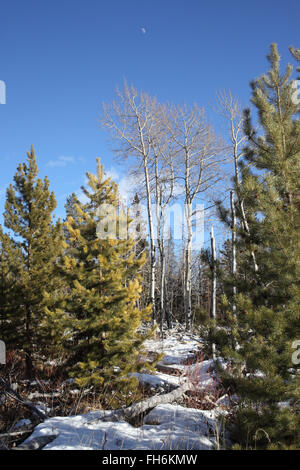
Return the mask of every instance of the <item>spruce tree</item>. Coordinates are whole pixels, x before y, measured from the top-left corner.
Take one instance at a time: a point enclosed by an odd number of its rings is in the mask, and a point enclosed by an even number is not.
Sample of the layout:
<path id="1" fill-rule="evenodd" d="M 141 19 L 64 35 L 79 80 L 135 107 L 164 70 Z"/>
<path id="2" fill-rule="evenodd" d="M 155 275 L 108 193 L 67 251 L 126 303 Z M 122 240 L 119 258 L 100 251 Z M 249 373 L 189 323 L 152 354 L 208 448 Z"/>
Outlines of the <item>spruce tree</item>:
<path id="1" fill-rule="evenodd" d="M 59 221 L 55 223 L 53 219 L 53 212 L 56 206 L 55 194 L 49 190 L 49 181 L 46 176 L 43 180 L 37 177 L 38 169 L 33 146 L 28 154 L 27 162 L 19 165 L 12 184 L 8 188 L 4 215 L 5 225 L 11 232 L 14 239 L 14 248 L 18 251 L 19 259 L 15 274 L 14 297 L 12 305 L 7 315 L 9 327 L 9 342 L 7 346 L 24 350 L 26 358 L 26 374 L 28 378 L 32 377 L 34 369 L 34 353 L 44 354 L 55 340 L 49 331 L 44 325 L 45 307 L 52 302 L 61 286 L 60 280 L 57 275 L 55 263 L 62 249 L 62 226 Z M 45 298 L 45 288 L 51 295 Z"/>
<path id="2" fill-rule="evenodd" d="M 147 319 L 151 312 L 149 307 L 140 311 L 136 306 L 141 290 L 141 268 L 145 261 L 144 255 L 137 257 L 134 249 L 135 241 L 127 236 L 127 227 L 121 227 L 120 220 L 125 218 L 118 212 L 119 202 L 117 184 L 105 177 L 104 169 L 98 158 L 96 174 L 87 173 L 88 186 L 82 188 L 87 201 L 83 203 L 76 199 L 69 200 L 69 214 L 65 226 L 68 233 L 65 256 L 61 259 L 61 268 L 70 289 L 64 296 L 62 308 L 47 312 L 49 319 L 67 332 L 65 346 L 69 353 L 69 367 L 79 386 L 90 384 L 101 386 L 120 384 L 122 389 L 132 386 L 135 380 L 129 378 L 128 374 L 137 370 L 142 343 L 146 337 L 137 332 L 142 321 Z M 115 220 L 116 233 L 108 233 L 109 224 Z M 98 213 L 108 205 L 108 215 Z M 98 227 L 106 229 L 101 234 Z M 67 321 L 63 313 L 67 311 Z"/>
<path id="3" fill-rule="evenodd" d="M 215 331 L 213 340 L 217 343 L 219 354 L 228 360 L 230 366 L 223 374 L 224 383 L 232 388 L 241 400 L 236 419 L 235 437 L 245 448 L 278 448 L 283 449 L 300 447 L 300 430 L 299 401 L 300 397 L 299 370 L 292 360 L 293 342 L 300 339 L 300 203 L 300 122 L 297 118 L 299 108 L 293 97 L 294 92 L 291 80 L 292 69 L 290 65 L 284 74 L 280 74 L 280 59 L 276 45 L 272 45 L 268 59 L 270 63 L 269 73 L 252 82 L 252 102 L 257 109 L 261 132 L 256 131 L 253 126 L 250 111 L 245 112 L 245 130 L 248 140 L 240 188 L 247 212 L 250 235 L 243 230 L 242 217 L 239 213 L 238 244 L 239 252 L 245 252 L 238 258 L 238 269 L 236 282 L 237 294 L 235 299 L 236 311 L 234 318 L 228 307 L 229 324 L 227 329 L 220 328 Z M 254 250 L 259 268 L 255 273 L 250 254 Z"/>

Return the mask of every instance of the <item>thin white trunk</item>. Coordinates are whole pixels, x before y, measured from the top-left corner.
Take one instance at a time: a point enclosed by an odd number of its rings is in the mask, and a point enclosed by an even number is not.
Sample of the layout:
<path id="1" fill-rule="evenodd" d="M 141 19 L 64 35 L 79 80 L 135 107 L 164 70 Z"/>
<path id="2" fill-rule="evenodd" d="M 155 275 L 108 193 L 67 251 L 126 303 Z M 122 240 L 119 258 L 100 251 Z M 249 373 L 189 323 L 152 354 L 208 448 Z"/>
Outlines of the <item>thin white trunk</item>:
<path id="1" fill-rule="evenodd" d="M 144 159 L 144 171 L 146 190 L 147 203 L 148 221 L 149 225 L 150 247 L 150 301 L 152 305 L 152 321 L 154 322 L 156 318 L 155 303 L 155 288 L 156 280 L 155 276 L 156 266 L 156 260 L 155 245 L 153 224 L 151 194 L 150 190 L 149 175 L 148 168 L 146 159 Z"/>
<path id="2" fill-rule="evenodd" d="M 235 282 L 236 270 L 236 213 L 235 206 L 234 195 L 233 191 L 230 191 L 231 212 L 232 216 L 232 261 L 231 270 L 233 278 L 234 278 L 232 291 L 233 295 L 233 299 L 236 295 L 236 286 Z M 237 313 L 236 312 L 236 307 L 235 300 L 233 300 L 232 307 L 233 314 Z"/>
<path id="3" fill-rule="evenodd" d="M 240 200 L 239 202 L 244 229 L 247 235 L 250 236 L 250 232 L 248 224 L 245 213 L 243 200 Z M 253 264 L 255 272 L 258 272 L 258 265 L 257 265 L 255 253 L 254 253 L 252 249 L 251 254 L 251 255 L 253 262 Z"/>
<path id="4" fill-rule="evenodd" d="M 162 248 L 160 255 L 161 272 L 160 281 L 160 313 L 161 329 L 161 333 L 163 329 L 163 322 L 165 318 L 165 257 L 164 248 L 162 245 L 161 249 Z"/>
<path id="5" fill-rule="evenodd" d="M 160 262 L 161 266 L 160 289 L 160 304 L 161 326 L 161 330 L 163 323 L 164 319 L 166 320 L 168 328 L 172 327 L 171 326 L 170 321 L 170 315 L 166 299 L 167 294 L 166 283 L 166 263 L 165 242 L 164 238 L 165 230 L 165 207 L 161 206 L 161 213 L 160 217 L 161 225 L 161 235 L 159 243 L 160 245 Z"/>
<path id="6" fill-rule="evenodd" d="M 185 265 L 186 272 L 185 273 L 185 312 L 186 326 L 187 330 L 190 330 L 192 323 L 192 314 L 191 291 L 191 264 L 192 242 L 192 208 L 191 204 L 186 204 L 186 209 L 185 207 L 186 212 L 187 232 L 186 258 Z"/>
<path id="7" fill-rule="evenodd" d="M 210 315 L 214 325 L 215 327 L 216 319 L 216 293 L 217 285 L 216 264 L 216 247 L 213 226 L 211 226 L 211 243 L 212 265 L 212 273 L 211 294 L 211 308 Z M 213 360 L 216 360 L 216 347 L 214 342 L 212 345 L 212 354 Z"/>
<path id="8" fill-rule="evenodd" d="M 240 160 L 244 153 L 244 149 L 240 150 L 240 146 L 242 146 L 247 137 L 242 132 L 244 119 L 239 102 L 231 93 L 229 89 L 229 92 L 219 91 L 217 95 L 217 98 L 219 105 L 217 112 L 229 122 L 230 126 L 230 139 L 232 147 L 233 157 L 235 190 L 238 204 L 240 208 L 243 227 L 245 232 L 249 237 L 250 232 L 245 213 L 240 191 L 240 179 L 238 166 Z M 253 262 L 255 272 L 259 271 L 258 270 L 255 253 L 251 250 L 251 255 Z"/>

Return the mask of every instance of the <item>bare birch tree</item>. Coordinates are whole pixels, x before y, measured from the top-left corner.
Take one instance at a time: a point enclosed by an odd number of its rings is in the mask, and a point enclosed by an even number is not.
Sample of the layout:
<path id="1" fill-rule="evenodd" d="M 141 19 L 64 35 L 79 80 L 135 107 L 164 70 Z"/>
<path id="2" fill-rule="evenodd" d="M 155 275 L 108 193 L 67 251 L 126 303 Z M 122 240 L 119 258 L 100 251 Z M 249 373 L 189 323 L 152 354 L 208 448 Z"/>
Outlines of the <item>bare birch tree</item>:
<path id="1" fill-rule="evenodd" d="M 166 254 L 165 245 L 166 231 L 171 227 L 166 227 L 166 210 L 173 198 L 175 181 L 174 170 L 174 154 L 172 146 L 168 140 L 168 136 L 162 123 L 161 119 L 158 120 L 159 128 L 155 133 L 152 143 L 153 149 L 153 168 L 154 190 L 156 207 L 157 240 L 160 258 L 160 319 L 161 329 L 165 318 L 169 328 L 171 326 L 170 319 L 170 313 L 166 304 Z M 161 111 L 164 109 L 161 106 Z"/>
<path id="2" fill-rule="evenodd" d="M 212 270 L 211 293 L 211 302 L 210 313 L 211 319 L 215 327 L 216 321 L 216 300 L 217 286 L 216 257 L 216 246 L 213 228 L 213 226 L 211 226 L 211 230 L 210 234 L 211 240 L 211 254 Z M 212 354 L 213 360 L 216 360 L 216 347 L 214 342 L 212 345 Z"/>
<path id="3" fill-rule="evenodd" d="M 195 200 L 200 199 L 203 201 L 208 190 L 214 187 L 220 179 L 220 143 L 217 138 L 212 127 L 208 123 L 203 109 L 194 104 L 192 107 L 174 105 L 169 107 L 168 114 L 165 124 L 169 132 L 170 140 L 175 146 L 174 152 L 176 156 L 175 169 L 175 178 L 176 182 L 182 189 L 184 200 L 185 220 L 186 226 L 184 288 L 184 305 L 186 325 L 187 329 L 191 329 L 192 315 L 192 296 L 191 287 L 192 247 L 193 229 L 192 225 L 194 213 L 193 204 Z"/>
<path id="4" fill-rule="evenodd" d="M 157 104 L 156 100 L 143 93 L 139 93 L 133 88 L 124 83 L 124 87 L 123 91 L 117 90 L 117 99 L 109 105 L 103 103 L 103 108 L 104 116 L 102 120 L 102 124 L 111 131 L 112 136 L 117 144 L 115 151 L 121 158 L 135 157 L 142 172 L 143 176 L 146 193 L 150 246 L 150 302 L 152 305 L 152 319 L 155 320 L 155 294 L 156 278 L 155 274 L 156 268 L 156 249 L 153 218 L 152 213 L 152 204 L 149 169 L 151 164 L 152 145 L 153 141 L 152 134 L 156 125 L 156 116 Z"/>
<path id="5" fill-rule="evenodd" d="M 243 229 L 247 236 L 250 236 L 250 231 L 245 211 L 243 198 L 240 189 L 241 188 L 240 181 L 239 161 L 240 161 L 244 154 L 244 144 L 246 137 L 243 131 L 244 120 L 242 110 L 239 102 L 232 94 L 230 90 L 228 92 L 222 91 L 218 91 L 216 96 L 218 105 L 216 111 L 220 115 L 224 118 L 228 125 L 229 148 L 228 149 L 232 156 L 234 168 L 233 179 L 234 179 L 237 201 L 241 216 L 243 227 Z M 251 251 L 251 255 L 255 272 L 258 272 L 258 267 L 254 251 Z"/>
<path id="6" fill-rule="evenodd" d="M 231 272 L 232 275 L 235 279 L 236 273 L 236 214 L 234 197 L 234 193 L 231 189 L 230 193 L 231 213 L 232 223 L 231 227 L 232 233 L 232 245 L 231 250 L 232 248 Z M 233 283 L 232 293 L 234 298 L 237 292 L 235 283 Z M 232 307 L 232 311 L 234 315 L 236 312 L 236 307 L 235 300 L 233 300 Z"/>

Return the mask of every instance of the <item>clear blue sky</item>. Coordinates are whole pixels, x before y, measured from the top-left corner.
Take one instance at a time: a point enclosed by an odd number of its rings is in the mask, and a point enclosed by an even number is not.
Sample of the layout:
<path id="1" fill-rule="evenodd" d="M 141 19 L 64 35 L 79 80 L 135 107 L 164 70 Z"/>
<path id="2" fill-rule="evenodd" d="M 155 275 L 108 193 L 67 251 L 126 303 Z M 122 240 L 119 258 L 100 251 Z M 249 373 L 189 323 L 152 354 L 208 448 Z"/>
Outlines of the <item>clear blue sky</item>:
<path id="1" fill-rule="evenodd" d="M 84 0 L 3 0 L 0 5 L 0 79 L 5 81 L 7 89 L 7 103 L 0 106 L 0 151 L 1 161 L 0 184 L 0 209 L 2 213 L 5 188 L 12 179 L 18 163 L 24 160 L 31 143 L 35 146 L 41 176 L 48 175 L 58 200 L 58 214 L 62 215 L 66 195 L 79 189 L 84 180 L 85 170 L 94 171 L 96 157 L 101 156 L 107 168 L 115 165 L 106 132 L 100 130 L 98 121 L 102 101 L 111 102 L 117 84 L 122 84 L 123 78 L 137 87 L 161 99 L 180 103 L 196 101 L 205 107 L 214 100 L 215 89 L 230 88 L 245 104 L 249 98 L 249 81 L 267 70 L 266 56 L 271 42 L 277 42 L 283 57 L 283 63 L 293 62 L 287 49 L 290 44 L 300 48 L 300 0 L 205 1 L 199 0 Z"/>

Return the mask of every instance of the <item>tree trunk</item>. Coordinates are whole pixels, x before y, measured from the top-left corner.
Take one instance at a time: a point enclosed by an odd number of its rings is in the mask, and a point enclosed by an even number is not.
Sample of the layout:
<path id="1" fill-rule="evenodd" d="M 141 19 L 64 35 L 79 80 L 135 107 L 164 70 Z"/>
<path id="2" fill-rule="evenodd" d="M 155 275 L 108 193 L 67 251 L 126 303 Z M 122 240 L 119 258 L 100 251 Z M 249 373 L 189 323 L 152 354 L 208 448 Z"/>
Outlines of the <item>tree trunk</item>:
<path id="1" fill-rule="evenodd" d="M 232 216 L 232 261 L 231 270 L 234 281 L 232 290 L 233 298 L 236 296 L 236 285 L 235 281 L 236 271 L 236 215 L 235 206 L 234 195 L 233 191 L 230 191 L 231 210 Z M 236 307 L 235 300 L 233 300 L 232 305 L 232 311 L 235 316 L 236 311 Z"/>
<path id="2" fill-rule="evenodd" d="M 164 251 L 163 240 L 161 240 L 160 253 L 161 272 L 160 281 L 160 312 L 161 330 L 162 332 L 164 317 L 165 319 L 165 295 L 164 291 L 165 287 L 165 255 Z"/>
<path id="3" fill-rule="evenodd" d="M 213 226 L 211 228 L 211 243 L 212 265 L 212 273 L 211 294 L 211 304 L 210 315 L 213 322 L 214 327 L 216 323 L 216 289 L 217 285 L 216 268 L 216 250 L 215 239 L 214 235 Z M 212 354 L 213 360 L 216 360 L 216 347 L 214 342 L 212 345 Z"/>
<path id="4" fill-rule="evenodd" d="M 244 209 L 244 205 L 243 200 L 240 200 L 239 202 L 244 229 L 247 235 L 250 236 L 250 232 Z M 255 272 L 258 272 L 258 265 L 257 265 L 255 253 L 252 251 L 251 250 L 251 255 Z"/>
<path id="5" fill-rule="evenodd" d="M 169 304 L 168 299 L 166 281 L 166 277 L 164 280 L 164 298 L 165 298 L 164 302 L 164 306 L 165 316 L 167 324 L 168 329 L 172 328 L 172 324 L 171 322 Z"/>
<path id="6" fill-rule="evenodd" d="M 94 423 L 101 421 L 113 421 L 121 421 L 125 419 L 129 420 L 134 418 L 150 409 L 155 408 L 157 405 L 171 403 L 177 400 L 182 397 L 185 392 L 191 388 L 191 384 L 185 383 L 184 384 L 176 388 L 171 392 L 153 396 L 142 401 L 134 404 L 126 408 L 113 411 L 109 411 L 103 415 L 103 417 L 90 421 L 89 424 Z"/>
<path id="7" fill-rule="evenodd" d="M 25 325 L 26 337 L 26 342 L 25 355 L 26 379 L 30 381 L 33 377 L 33 371 L 32 352 L 32 348 L 31 327 L 31 313 L 30 308 L 28 305 L 26 308 L 26 321 Z"/>
<path id="8" fill-rule="evenodd" d="M 58 436 L 56 433 L 52 435 L 39 436 L 37 437 L 29 440 L 27 443 L 25 442 L 19 445 L 18 447 L 14 448 L 14 450 L 40 450 L 50 443 L 55 440 Z"/>
<path id="9" fill-rule="evenodd" d="M 144 159 L 144 172 L 146 188 L 147 201 L 148 221 L 149 225 L 150 247 L 150 302 L 152 305 L 152 322 L 156 321 L 155 297 L 155 289 L 156 279 L 155 275 L 156 267 L 156 255 L 154 234 L 152 212 L 152 207 L 150 187 L 149 178 L 149 174 L 147 165 L 147 161 L 148 160 Z"/>
<path id="10" fill-rule="evenodd" d="M 188 234 L 186 250 L 185 263 L 185 270 L 186 268 L 185 277 L 185 311 L 186 329 L 190 331 L 192 324 L 192 315 L 191 292 L 191 263 L 192 241 L 192 214 L 191 203 L 186 204 L 186 212 L 187 230 Z"/>

